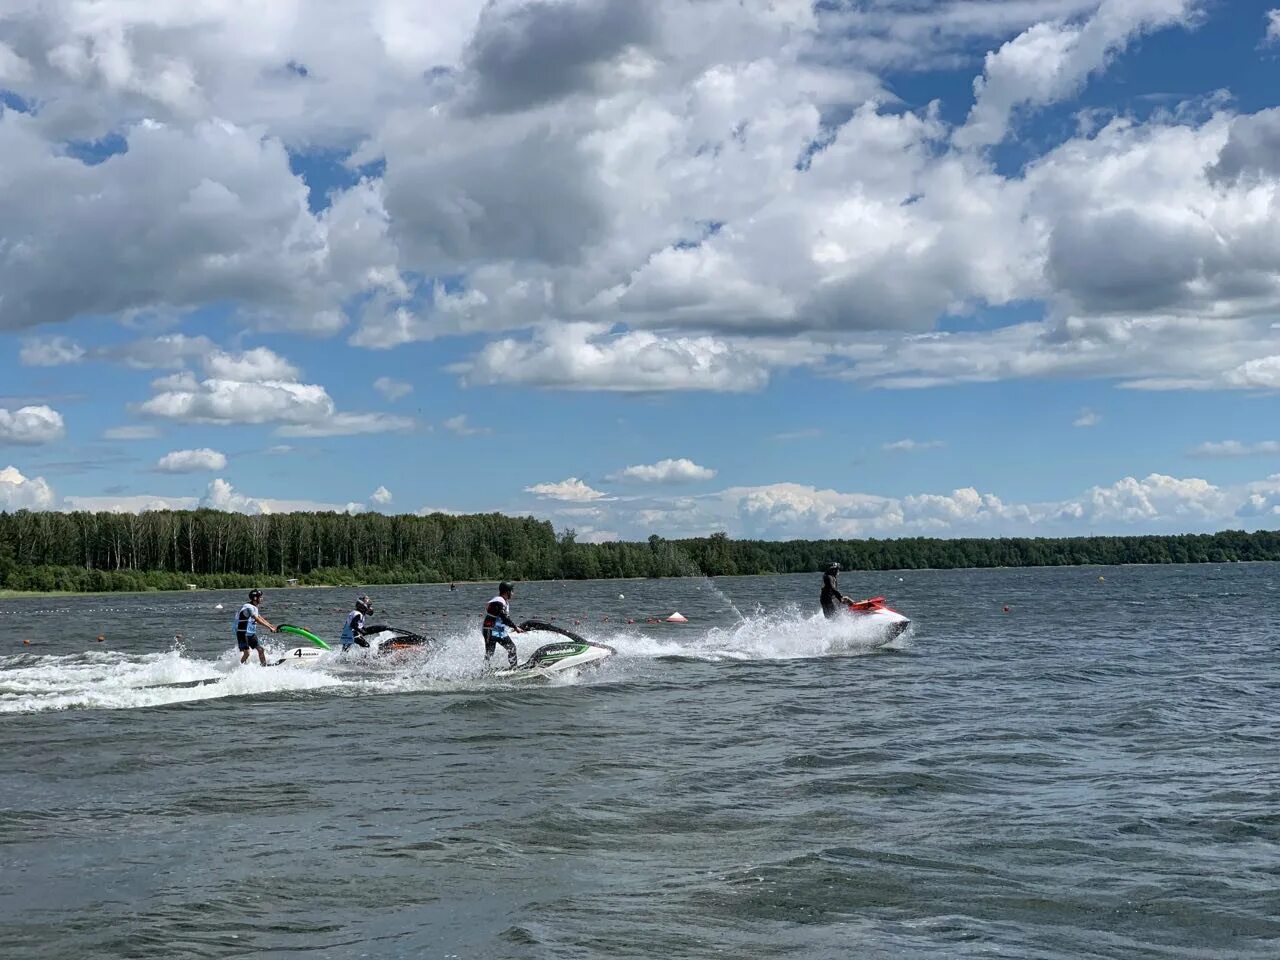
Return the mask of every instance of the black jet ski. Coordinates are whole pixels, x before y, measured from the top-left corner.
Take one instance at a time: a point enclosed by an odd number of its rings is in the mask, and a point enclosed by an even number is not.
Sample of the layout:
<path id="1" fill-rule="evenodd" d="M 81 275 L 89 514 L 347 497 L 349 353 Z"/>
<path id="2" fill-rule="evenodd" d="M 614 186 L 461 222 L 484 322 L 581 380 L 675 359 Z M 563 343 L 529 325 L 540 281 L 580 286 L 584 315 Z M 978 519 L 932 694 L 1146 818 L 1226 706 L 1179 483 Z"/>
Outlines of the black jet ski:
<path id="1" fill-rule="evenodd" d="M 382 656 L 405 652 L 418 653 L 434 652 L 436 648 L 436 639 L 421 636 L 407 630 L 379 624 L 366 627 L 362 634 L 376 655 Z"/>
<path id="2" fill-rule="evenodd" d="M 616 654 L 615 649 L 605 644 L 588 640 L 564 628 L 540 620 L 527 620 L 519 626 L 521 630 L 531 632 L 546 632 L 560 635 L 564 639 L 546 644 L 538 648 L 522 663 L 516 667 L 495 671 L 493 676 L 519 680 L 546 678 L 604 660 Z"/>

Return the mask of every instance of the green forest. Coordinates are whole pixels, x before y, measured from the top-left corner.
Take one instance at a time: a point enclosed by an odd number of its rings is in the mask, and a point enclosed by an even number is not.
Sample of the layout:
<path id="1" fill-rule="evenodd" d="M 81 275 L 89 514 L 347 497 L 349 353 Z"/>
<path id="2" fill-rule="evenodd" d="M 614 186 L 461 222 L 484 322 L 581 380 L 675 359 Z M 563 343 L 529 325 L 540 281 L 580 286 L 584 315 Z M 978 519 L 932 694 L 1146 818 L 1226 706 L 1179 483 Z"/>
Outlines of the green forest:
<path id="1" fill-rule="evenodd" d="M 31 512 L 0 513 L 0 588 L 23 591 L 132 591 L 285 585 L 290 579 L 304 585 L 360 585 L 502 579 L 525 580 L 738 575 L 813 572 L 835 559 L 847 570 L 874 570 L 1147 563 L 1184 563 L 1280 560 L 1280 533 L 1231 531 L 1199 535 L 1066 538 L 930 539 L 780 541 L 734 540 L 719 532 L 703 538 L 593 544 L 578 543 L 572 530 L 558 534 L 549 522 L 494 514 L 461 516 L 306 513 L 254 515 L 200 510 L 141 513 Z"/>

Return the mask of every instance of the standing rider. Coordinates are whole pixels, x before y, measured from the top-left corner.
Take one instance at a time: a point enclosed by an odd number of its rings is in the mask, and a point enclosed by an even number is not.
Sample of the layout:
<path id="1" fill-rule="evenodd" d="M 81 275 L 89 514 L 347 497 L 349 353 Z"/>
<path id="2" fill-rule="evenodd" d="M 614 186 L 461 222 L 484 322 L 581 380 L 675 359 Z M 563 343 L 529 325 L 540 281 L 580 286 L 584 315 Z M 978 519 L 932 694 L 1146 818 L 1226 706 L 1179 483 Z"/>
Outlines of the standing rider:
<path id="1" fill-rule="evenodd" d="M 259 624 L 273 632 L 277 629 L 260 615 L 258 607 L 264 594 L 259 590 L 254 588 L 249 594 L 248 602 L 241 607 L 238 613 L 236 623 L 236 634 L 237 646 L 242 654 L 240 663 L 247 663 L 251 650 L 257 650 L 261 666 L 267 666 L 264 650 L 258 643 L 257 630 Z"/>
<path id="2" fill-rule="evenodd" d="M 820 601 L 824 616 L 828 619 L 834 619 L 838 614 L 837 602 L 847 605 L 852 602 L 848 597 L 843 595 L 838 587 L 837 580 L 840 569 L 840 563 L 833 561 L 827 565 L 824 573 Z"/>
<path id="3" fill-rule="evenodd" d="M 509 664 L 513 669 L 518 663 L 516 644 L 508 636 L 508 628 L 517 633 L 523 632 L 510 617 L 510 603 L 513 593 L 513 584 L 504 580 L 498 587 L 498 594 L 486 606 L 482 627 L 482 633 L 485 645 L 485 661 L 488 666 L 497 645 L 502 645 L 507 652 Z"/>
<path id="4" fill-rule="evenodd" d="M 371 599 L 366 595 L 362 595 L 355 601 L 355 607 L 347 616 L 341 636 L 341 648 L 344 653 L 348 651 L 353 644 L 368 649 L 370 645 L 363 635 L 366 626 L 365 617 L 373 613 L 373 607 Z"/>

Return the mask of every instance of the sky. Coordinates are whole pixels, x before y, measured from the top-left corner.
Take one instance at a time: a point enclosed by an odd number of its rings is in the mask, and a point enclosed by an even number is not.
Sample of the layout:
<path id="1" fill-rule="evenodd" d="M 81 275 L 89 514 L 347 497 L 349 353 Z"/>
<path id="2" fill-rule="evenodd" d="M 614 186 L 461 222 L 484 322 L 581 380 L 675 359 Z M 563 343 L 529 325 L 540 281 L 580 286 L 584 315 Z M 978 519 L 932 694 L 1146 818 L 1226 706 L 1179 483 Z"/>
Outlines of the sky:
<path id="1" fill-rule="evenodd" d="M 189 508 L 529 514 L 591 542 L 725 533 L 760 538 L 1134 534 L 1270 528 L 1280 523 L 1280 9 L 1250 0 L 307 0 L 140 3 L 135 0 L 4 0 L 0 23 L 0 510 Z"/>

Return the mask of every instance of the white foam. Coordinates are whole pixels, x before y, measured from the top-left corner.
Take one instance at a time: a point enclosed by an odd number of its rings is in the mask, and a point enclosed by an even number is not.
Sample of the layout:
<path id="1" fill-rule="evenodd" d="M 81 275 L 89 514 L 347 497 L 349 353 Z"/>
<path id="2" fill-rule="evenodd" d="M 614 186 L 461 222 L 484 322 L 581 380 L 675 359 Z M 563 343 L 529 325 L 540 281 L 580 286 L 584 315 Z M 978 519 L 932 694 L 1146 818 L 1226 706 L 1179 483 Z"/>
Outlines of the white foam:
<path id="1" fill-rule="evenodd" d="M 427 657 L 410 651 L 380 659 L 356 649 L 343 656 L 335 651 L 304 663 L 260 668 L 255 657 L 242 666 L 234 647 L 212 660 L 188 656 L 181 648 L 143 655 L 94 650 L 60 657 L 28 653 L 0 659 L 0 714 L 75 709 L 131 709 L 232 697 L 326 689 L 355 695 L 510 688 L 513 682 L 489 676 L 484 667 L 482 642 L 473 629 L 439 637 L 436 651 Z M 711 661 L 785 660 L 870 653 L 884 637 L 874 626 L 849 617 L 831 621 L 791 608 L 710 627 L 668 624 L 613 626 L 608 634 L 583 628 L 590 638 L 614 646 L 619 655 L 593 667 L 556 676 L 555 686 L 650 679 L 662 658 L 685 657 Z M 516 637 L 522 660 L 550 638 L 532 632 Z M 286 648 L 270 643 L 266 649 L 269 663 L 283 655 Z M 893 642 L 896 648 L 908 643 L 909 632 Z M 494 658 L 504 666 L 505 652 L 499 647 Z"/>

